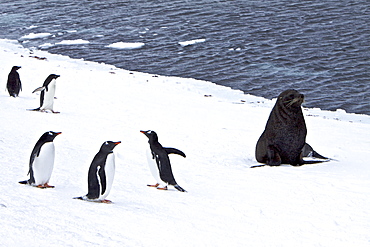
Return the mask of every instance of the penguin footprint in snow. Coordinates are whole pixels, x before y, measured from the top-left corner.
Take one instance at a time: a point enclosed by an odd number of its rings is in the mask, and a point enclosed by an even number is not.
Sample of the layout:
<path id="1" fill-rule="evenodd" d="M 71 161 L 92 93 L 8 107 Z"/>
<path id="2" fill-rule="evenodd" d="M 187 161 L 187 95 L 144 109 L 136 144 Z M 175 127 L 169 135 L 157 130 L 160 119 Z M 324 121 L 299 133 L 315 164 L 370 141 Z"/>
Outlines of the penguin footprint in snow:
<path id="1" fill-rule="evenodd" d="M 168 158 L 168 154 L 177 154 L 186 157 L 186 155 L 181 151 L 177 149 L 173 148 L 167 148 L 163 147 L 158 141 L 158 137 L 155 131 L 147 130 L 149 131 L 139 131 L 147 136 L 149 140 L 148 142 L 150 147 L 147 151 L 148 164 L 150 168 L 152 175 L 156 179 L 157 183 L 154 185 L 147 185 L 151 187 L 156 187 L 161 190 L 167 190 L 167 185 L 172 185 L 178 190 L 182 192 L 187 192 L 183 188 L 178 185 L 173 175 L 169 157 Z"/>
<path id="2" fill-rule="evenodd" d="M 54 165 L 55 153 L 55 149 L 53 141 L 55 137 L 62 132 L 56 132 L 50 131 L 44 133 L 37 142 L 31 153 L 29 165 L 29 171 L 30 179 L 23 181 L 18 182 L 22 184 L 27 184 L 41 188 L 52 188 L 55 187 L 48 184 L 51 176 Z"/>
<path id="3" fill-rule="evenodd" d="M 106 141 L 102 145 L 99 151 L 95 156 L 90 166 L 88 173 L 88 192 L 85 196 L 72 198 L 77 199 L 95 202 L 111 203 L 111 201 L 105 199 L 110 192 L 112 185 L 114 177 L 115 171 L 115 157 L 113 151 L 116 145 L 120 144 L 121 142 Z"/>

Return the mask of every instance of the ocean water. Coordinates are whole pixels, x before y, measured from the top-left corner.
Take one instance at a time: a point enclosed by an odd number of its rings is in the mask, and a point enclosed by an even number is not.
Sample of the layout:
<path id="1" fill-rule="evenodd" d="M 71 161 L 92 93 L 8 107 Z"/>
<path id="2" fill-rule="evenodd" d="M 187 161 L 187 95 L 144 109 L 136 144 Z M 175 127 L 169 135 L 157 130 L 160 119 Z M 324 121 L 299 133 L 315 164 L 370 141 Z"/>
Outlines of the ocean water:
<path id="1" fill-rule="evenodd" d="M 277 0 L 181 0 L 131 1 L 107 0 L 103 1 L 89 0 L 47 0 L 43 1 L 29 0 L 0 0 L 0 38 L 17 39 L 26 47 L 33 49 L 43 49 L 50 52 L 87 60 L 112 64 L 120 68 L 157 74 L 202 79 L 241 90 L 247 93 L 272 99 L 285 89 L 294 88 L 305 94 L 306 98 L 305 106 L 331 110 L 342 109 L 353 113 L 370 114 L 370 1 L 356 0 L 315 0 L 299 1 Z"/>

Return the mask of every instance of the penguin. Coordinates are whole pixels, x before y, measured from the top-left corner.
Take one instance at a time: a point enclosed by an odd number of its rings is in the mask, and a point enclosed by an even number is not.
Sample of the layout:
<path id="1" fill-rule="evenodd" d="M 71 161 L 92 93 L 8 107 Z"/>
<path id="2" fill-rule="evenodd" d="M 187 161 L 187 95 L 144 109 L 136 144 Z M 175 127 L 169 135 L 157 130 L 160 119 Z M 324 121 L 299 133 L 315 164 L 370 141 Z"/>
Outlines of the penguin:
<path id="1" fill-rule="evenodd" d="M 147 136 L 149 140 L 148 142 L 150 147 L 147 151 L 147 157 L 149 166 L 153 176 L 157 182 L 155 185 L 147 185 L 150 187 L 156 187 L 161 190 L 167 190 L 167 185 L 171 185 L 181 192 L 187 192 L 183 188 L 178 185 L 173 175 L 171 167 L 170 160 L 167 154 L 177 154 L 183 156 L 185 159 L 186 155 L 183 152 L 177 149 L 173 148 L 169 148 L 163 147 L 158 141 L 158 137 L 155 131 L 147 130 L 149 131 L 139 131 Z"/>
<path id="2" fill-rule="evenodd" d="M 20 66 L 13 66 L 10 73 L 9 72 L 7 83 L 7 89 L 11 97 L 18 97 L 19 93 L 22 89 L 22 87 L 20 77 L 17 71 L 17 70 L 21 68 Z"/>
<path id="3" fill-rule="evenodd" d="M 53 188 L 55 187 L 48 184 L 51 176 L 54 165 L 55 151 L 55 147 L 53 141 L 55 137 L 61 134 L 61 132 L 48 131 L 43 134 L 37 142 L 31 153 L 29 165 L 29 172 L 30 178 L 27 180 L 18 182 L 21 184 L 28 184 L 40 188 Z"/>
<path id="4" fill-rule="evenodd" d="M 115 171 L 115 157 L 113 151 L 116 145 L 120 144 L 122 142 L 118 141 L 119 142 L 106 141 L 102 145 L 99 151 L 95 156 L 90 166 L 88 173 L 88 192 L 85 196 L 72 198 L 74 199 L 87 200 L 87 201 L 107 203 L 111 203 L 111 201 L 105 199 L 110 192 L 112 185 L 114 177 Z"/>
<path id="5" fill-rule="evenodd" d="M 53 113 L 60 113 L 53 110 L 54 99 L 56 86 L 56 79 L 61 76 L 60 75 L 50 74 L 46 79 L 43 84 L 43 86 L 36 89 L 31 93 L 33 93 L 41 91 L 40 98 L 40 107 L 36 108 L 31 111 L 42 111 L 42 112 L 46 111 L 50 111 Z"/>

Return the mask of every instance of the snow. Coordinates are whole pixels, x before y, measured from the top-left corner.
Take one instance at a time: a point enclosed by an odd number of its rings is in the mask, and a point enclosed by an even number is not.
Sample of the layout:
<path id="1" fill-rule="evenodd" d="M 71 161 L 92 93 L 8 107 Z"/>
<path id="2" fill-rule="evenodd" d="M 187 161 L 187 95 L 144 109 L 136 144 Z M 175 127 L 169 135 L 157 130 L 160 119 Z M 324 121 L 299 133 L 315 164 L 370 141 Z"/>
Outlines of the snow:
<path id="1" fill-rule="evenodd" d="M 305 108 L 304 112 L 308 131 L 307 141 L 316 151 L 335 160 L 326 163 L 296 167 L 289 166 L 249 168 L 257 163 L 254 157 L 255 144 L 263 130 L 274 101 L 253 96 L 208 82 L 185 78 L 167 77 L 123 70 L 113 66 L 74 59 L 37 50 L 31 53 L 14 41 L 0 40 L 0 80 L 5 88 L 7 76 L 12 66 L 18 65 L 23 88 L 19 98 L 10 98 L 5 90 L 0 95 L 1 130 L 0 141 L 1 178 L 0 185 L 0 237 L 2 246 L 61 246 L 370 246 L 370 172 L 368 159 L 370 151 L 370 116 L 349 114 L 341 110 L 333 112 Z M 95 203 L 71 199 L 87 194 L 87 173 L 90 163 L 104 141 L 123 141 L 114 150 L 116 157 L 116 171 L 112 189 L 107 199 L 112 200 L 112 204 Z M 139 130 L 156 130 L 161 145 L 182 150 L 187 156 L 170 155 L 174 175 L 179 185 L 189 192 L 183 194 L 172 188 L 166 192 L 145 186 L 154 182 L 146 160 L 147 139 Z M 48 130 L 64 132 L 54 140 L 56 155 L 54 169 L 50 182 L 54 189 L 40 189 L 17 183 L 27 178 L 29 156 L 38 138 Z M 54 109 L 61 114 L 33 112 L 25 110 L 38 107 L 39 96 L 31 93 L 51 72 L 62 76 L 57 79 L 56 97 Z M 41 61 L 34 57 L 47 57 Z"/>
<path id="2" fill-rule="evenodd" d="M 180 42 L 178 42 L 180 45 L 184 47 L 185 46 L 193 45 L 198 43 L 202 43 L 206 41 L 206 39 L 197 39 L 193 40 L 186 41 Z"/>
<path id="3" fill-rule="evenodd" d="M 146 44 L 145 43 L 137 42 L 118 42 L 105 46 L 109 48 L 120 49 L 137 49 L 142 47 Z"/>

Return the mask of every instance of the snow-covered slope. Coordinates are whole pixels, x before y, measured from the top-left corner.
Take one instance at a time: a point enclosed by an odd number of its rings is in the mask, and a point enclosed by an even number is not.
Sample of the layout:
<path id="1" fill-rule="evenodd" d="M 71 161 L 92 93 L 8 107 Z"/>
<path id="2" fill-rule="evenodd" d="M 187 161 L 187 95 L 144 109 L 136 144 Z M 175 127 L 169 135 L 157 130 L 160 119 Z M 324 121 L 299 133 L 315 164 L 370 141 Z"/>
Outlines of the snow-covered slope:
<path id="1" fill-rule="evenodd" d="M 23 66 L 19 71 L 23 86 L 20 98 L 10 98 L 5 90 L 0 95 L 0 158 L 1 162 L 0 199 L 1 246 L 85 246 L 370 246 L 370 171 L 369 167 L 370 141 L 370 116 L 350 114 L 340 110 L 333 112 L 310 109 L 304 110 L 308 131 L 307 141 L 320 153 L 336 160 L 327 163 L 297 167 L 291 166 L 248 168 L 256 163 L 254 156 L 255 143 L 263 130 L 274 101 L 259 98 L 207 82 L 190 79 L 166 77 L 122 70 L 109 65 L 93 63 L 38 51 L 31 53 L 13 41 L 0 40 L 0 81 L 5 89 L 7 75 L 13 65 Z M 100 204 L 71 199 L 87 193 L 87 173 L 89 165 L 103 142 L 109 140 L 123 142 L 115 148 L 116 162 L 116 175 L 109 198 L 114 204 Z M 188 158 L 170 155 L 176 181 L 189 193 L 182 193 L 172 188 L 168 191 L 159 191 L 146 185 L 154 182 L 146 162 L 147 138 L 138 131 L 150 129 L 157 131 L 162 146 L 179 148 Z M 27 179 L 29 156 L 35 143 L 44 132 L 50 130 L 64 132 L 55 139 L 56 157 L 54 169 L 50 183 L 56 188 L 44 190 L 18 184 L 18 181 Z M 50 73 L 59 74 L 54 107 L 60 114 L 33 112 L 25 110 L 38 107 L 39 97 L 31 92 L 42 84 Z"/>

